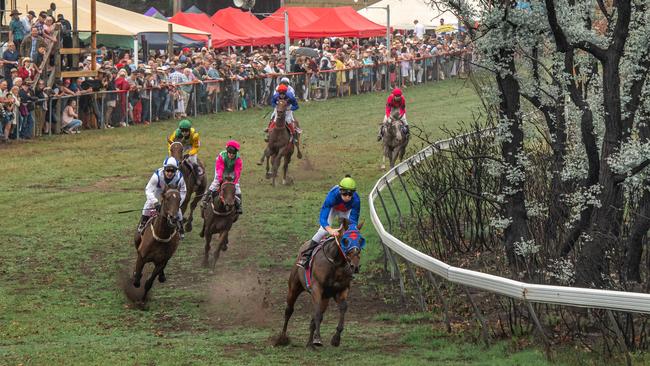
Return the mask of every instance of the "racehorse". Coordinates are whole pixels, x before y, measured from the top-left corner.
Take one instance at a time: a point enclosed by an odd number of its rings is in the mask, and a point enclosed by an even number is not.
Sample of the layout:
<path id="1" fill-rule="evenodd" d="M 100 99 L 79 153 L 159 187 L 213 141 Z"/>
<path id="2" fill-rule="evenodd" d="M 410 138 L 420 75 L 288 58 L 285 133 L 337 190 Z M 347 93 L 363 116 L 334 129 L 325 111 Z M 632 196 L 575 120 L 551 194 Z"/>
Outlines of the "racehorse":
<path id="1" fill-rule="evenodd" d="M 410 137 L 410 134 L 405 134 L 402 130 L 403 125 L 399 115 L 399 109 L 393 108 L 390 115 L 390 120 L 382 125 L 383 132 L 383 148 L 384 152 L 383 157 L 382 169 L 385 169 L 385 162 L 388 157 L 390 168 L 393 168 L 397 159 L 403 160 Z"/>
<path id="2" fill-rule="evenodd" d="M 290 275 L 288 283 L 287 304 L 285 309 L 283 331 L 274 344 L 279 345 L 287 345 L 289 341 L 287 334 L 287 328 L 289 320 L 294 310 L 294 305 L 299 295 L 306 290 L 311 292 L 314 313 L 310 325 L 310 335 L 307 343 L 307 347 L 321 346 L 320 325 L 325 311 L 331 298 L 338 304 L 339 312 L 339 320 L 336 332 L 331 340 L 331 345 L 339 346 L 342 332 L 344 328 L 344 317 L 347 310 L 347 299 L 353 274 L 359 272 L 360 253 L 365 244 L 365 240 L 360 234 L 362 223 L 356 227 L 348 225 L 348 220 L 344 219 L 339 232 L 343 231 L 340 242 L 337 237 L 330 237 L 314 250 L 309 271 L 294 265 Z M 307 241 L 300 249 L 298 259 L 301 253 L 309 244 Z M 308 275 L 311 280 L 311 288 L 308 284 Z"/>
<path id="3" fill-rule="evenodd" d="M 155 267 L 149 279 L 146 281 L 144 294 L 142 298 L 143 303 L 146 299 L 147 294 L 151 288 L 156 277 L 162 283 L 166 281 L 164 270 L 168 262 L 178 247 L 180 236 L 177 230 L 177 214 L 179 209 L 181 198 L 179 190 L 174 186 L 169 186 L 162 192 L 162 201 L 159 213 L 146 224 L 145 228 L 141 234 L 136 232 L 134 240 L 135 247 L 137 251 L 137 259 L 135 267 L 133 284 L 136 288 L 140 287 L 140 283 L 143 268 L 146 263 L 153 262 Z"/>
<path id="4" fill-rule="evenodd" d="M 229 231 L 238 218 L 237 211 L 235 205 L 236 195 L 235 197 L 236 187 L 231 177 L 225 177 L 218 190 L 218 194 L 211 201 L 202 208 L 203 226 L 200 236 L 205 238 L 205 249 L 203 263 L 203 267 L 208 267 L 211 244 L 213 234 L 220 234 L 218 240 L 212 263 L 212 267 L 214 270 L 221 251 L 225 251 L 227 248 Z"/>
<path id="5" fill-rule="evenodd" d="M 178 161 L 180 165 L 179 167 L 186 185 L 187 190 L 186 197 L 181 207 L 181 211 L 184 216 L 193 193 L 196 194 L 190 205 L 189 215 L 184 220 L 186 232 L 192 232 L 193 212 L 200 201 L 207 188 L 207 178 L 205 174 L 202 175 L 200 179 L 197 180 L 197 175 L 193 174 L 192 168 L 190 163 L 183 159 L 183 144 L 179 141 L 174 141 L 170 146 L 170 155 Z M 203 163 L 198 161 L 204 171 L 205 171 Z"/>
<path id="6" fill-rule="evenodd" d="M 282 183 L 287 185 L 287 172 L 290 161 L 294 151 L 294 145 L 291 141 L 291 135 L 287 127 L 285 119 L 288 105 L 286 100 L 281 99 L 277 102 L 275 122 L 275 127 L 270 131 L 267 146 L 262 157 L 256 165 L 261 165 L 266 158 L 266 179 L 272 178 L 272 183 L 275 187 L 275 182 L 281 161 L 284 157 L 283 172 L 283 178 Z M 270 161 L 272 161 L 272 171 L 270 168 Z"/>

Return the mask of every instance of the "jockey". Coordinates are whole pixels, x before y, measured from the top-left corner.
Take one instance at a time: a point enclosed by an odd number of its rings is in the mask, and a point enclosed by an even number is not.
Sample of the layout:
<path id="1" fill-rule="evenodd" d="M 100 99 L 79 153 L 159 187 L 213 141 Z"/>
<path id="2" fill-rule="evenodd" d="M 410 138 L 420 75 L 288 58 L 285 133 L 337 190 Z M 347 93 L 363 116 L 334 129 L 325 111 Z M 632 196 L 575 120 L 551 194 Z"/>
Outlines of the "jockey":
<path id="1" fill-rule="evenodd" d="M 185 119 L 180 121 L 177 129 L 172 132 L 167 141 L 169 149 L 174 141 L 180 141 L 183 145 L 183 149 L 184 159 L 190 163 L 190 167 L 197 181 L 200 181 L 203 174 L 204 174 L 203 170 L 198 162 L 198 154 L 200 147 L 200 141 L 199 134 L 192 126 L 192 124 L 189 120 Z"/>
<path id="2" fill-rule="evenodd" d="M 286 76 L 281 78 L 280 83 L 281 84 L 276 87 L 276 92 L 277 92 L 280 85 L 286 85 L 289 93 L 293 94 L 295 97 L 295 92 L 294 88 L 290 85 L 290 79 Z"/>
<path id="3" fill-rule="evenodd" d="M 277 101 L 281 99 L 286 99 L 291 106 L 290 109 L 285 112 L 285 120 L 289 129 L 291 134 L 294 138 L 296 145 L 299 143 L 299 134 L 302 132 L 299 127 L 298 121 L 293 116 L 293 111 L 300 109 L 294 93 L 289 90 L 289 86 L 281 83 L 277 88 L 272 98 L 272 107 L 277 108 Z M 277 114 L 277 109 L 274 110 L 271 116 L 271 120 L 265 132 L 269 132 Z M 268 134 L 266 139 L 268 141 Z"/>
<path id="4" fill-rule="evenodd" d="M 208 202 L 210 198 L 214 196 L 219 189 L 224 177 L 232 177 L 235 184 L 236 204 L 237 213 L 242 215 L 241 194 L 240 186 L 239 182 L 243 166 L 243 162 L 239 154 L 240 144 L 235 140 L 229 140 L 226 145 L 226 149 L 218 154 L 215 163 L 215 174 L 214 179 L 209 188 L 209 192 L 205 192 L 203 199 L 204 204 Z"/>
<path id="5" fill-rule="evenodd" d="M 154 172 L 145 188 L 145 192 L 147 200 L 144 205 L 140 222 L 138 226 L 138 230 L 141 234 L 148 220 L 158 212 L 160 208 L 161 195 L 166 187 L 174 185 L 179 190 L 181 199 L 180 204 L 182 204 L 186 195 L 186 186 L 182 174 L 178 168 L 178 163 L 174 157 L 167 157 L 163 163 L 163 167 L 158 169 Z M 177 214 L 178 220 L 178 230 L 182 238 L 184 237 L 183 216 L 180 207 Z"/>
<path id="6" fill-rule="evenodd" d="M 406 117 L 406 108 L 405 99 L 400 88 L 395 88 L 392 93 L 388 96 L 386 104 L 385 115 L 382 125 L 380 128 L 377 141 L 380 141 L 383 137 L 384 128 L 383 127 L 389 123 L 391 119 L 391 111 L 395 108 L 399 108 L 399 118 L 402 123 L 405 135 L 409 133 L 409 126 Z"/>
<path id="7" fill-rule="evenodd" d="M 305 268 L 310 259 L 313 251 L 324 237 L 328 234 L 332 236 L 339 236 L 338 230 L 331 227 L 336 218 L 344 218 L 348 219 L 351 225 L 357 225 L 360 213 L 360 200 L 359 196 L 356 192 L 356 183 L 348 174 L 341 180 L 339 184 L 330 189 L 321 208 L 319 217 L 320 227 L 316 234 L 312 238 L 309 247 L 303 252 L 297 265 L 303 268 Z"/>

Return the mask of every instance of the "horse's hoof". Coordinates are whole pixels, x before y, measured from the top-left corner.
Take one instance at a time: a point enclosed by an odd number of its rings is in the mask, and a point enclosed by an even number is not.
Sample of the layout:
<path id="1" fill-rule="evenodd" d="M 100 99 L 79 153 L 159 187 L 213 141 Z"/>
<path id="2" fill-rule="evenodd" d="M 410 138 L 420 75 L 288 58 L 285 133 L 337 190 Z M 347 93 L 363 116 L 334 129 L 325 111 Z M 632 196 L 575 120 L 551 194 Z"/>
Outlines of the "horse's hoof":
<path id="1" fill-rule="evenodd" d="M 286 346 L 290 344 L 290 340 L 289 340 L 288 336 L 284 335 L 279 335 L 274 342 L 274 346 Z"/>
<path id="2" fill-rule="evenodd" d="M 228 243 L 224 243 L 221 248 L 221 252 L 222 251 L 224 252 L 228 250 Z"/>
<path id="3" fill-rule="evenodd" d="M 166 277 L 164 273 L 165 272 L 161 272 L 158 277 L 159 282 L 162 283 L 166 282 Z"/>
<path id="4" fill-rule="evenodd" d="M 256 162 L 256 165 L 260 166 L 264 163 L 261 162 Z"/>
<path id="5" fill-rule="evenodd" d="M 381 170 L 385 170 L 386 166 L 385 168 L 385 165 L 382 164 L 380 168 Z"/>
<path id="6" fill-rule="evenodd" d="M 314 338 L 313 342 L 312 342 L 314 346 L 321 347 L 323 346 L 322 342 L 320 338 Z"/>
<path id="7" fill-rule="evenodd" d="M 265 179 L 269 179 L 272 178 L 272 174 L 270 173 L 266 173 L 265 177 L 267 178 Z"/>
<path id="8" fill-rule="evenodd" d="M 139 288 L 140 286 L 141 285 L 139 280 L 135 280 L 133 283 L 133 285 L 135 288 Z"/>
<path id="9" fill-rule="evenodd" d="M 297 153 L 297 158 L 300 159 L 302 159 L 302 153 L 300 152 Z"/>
<path id="10" fill-rule="evenodd" d="M 335 347 L 338 347 L 340 344 L 340 336 L 337 334 L 336 334 L 332 337 L 331 341 L 331 345 Z"/>

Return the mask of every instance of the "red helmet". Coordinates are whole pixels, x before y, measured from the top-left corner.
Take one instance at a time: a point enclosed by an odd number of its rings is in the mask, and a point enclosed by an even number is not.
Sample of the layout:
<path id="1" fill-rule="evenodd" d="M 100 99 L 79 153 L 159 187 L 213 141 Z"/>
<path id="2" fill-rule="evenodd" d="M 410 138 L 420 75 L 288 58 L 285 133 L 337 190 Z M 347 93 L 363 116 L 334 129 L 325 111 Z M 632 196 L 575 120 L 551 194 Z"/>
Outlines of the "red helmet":
<path id="1" fill-rule="evenodd" d="M 227 142 L 226 146 L 227 150 L 229 148 L 233 148 L 237 150 L 238 152 L 240 149 L 240 144 L 235 140 L 231 140 Z"/>
<path id="2" fill-rule="evenodd" d="M 280 84 L 277 89 L 278 92 L 281 93 L 285 93 L 289 90 L 288 89 L 287 85 L 283 84 Z"/>
<path id="3" fill-rule="evenodd" d="M 401 89 L 397 88 L 395 88 L 392 93 L 393 95 L 397 96 L 401 96 L 402 94 L 402 93 Z"/>

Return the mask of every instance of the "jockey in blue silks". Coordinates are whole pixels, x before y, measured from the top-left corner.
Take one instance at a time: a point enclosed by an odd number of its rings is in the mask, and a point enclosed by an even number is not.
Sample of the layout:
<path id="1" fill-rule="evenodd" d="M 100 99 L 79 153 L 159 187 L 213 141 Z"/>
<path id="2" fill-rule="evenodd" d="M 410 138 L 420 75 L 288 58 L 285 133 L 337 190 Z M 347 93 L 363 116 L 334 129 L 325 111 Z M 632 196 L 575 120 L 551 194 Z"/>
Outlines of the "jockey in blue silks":
<path id="1" fill-rule="evenodd" d="M 290 108 L 285 111 L 285 121 L 295 143 L 297 148 L 299 148 L 299 136 L 301 132 L 298 121 L 294 118 L 293 111 L 300 109 L 295 95 L 286 84 L 280 84 L 277 88 L 272 98 L 271 103 L 274 109 L 268 126 L 265 132 L 269 132 L 274 126 L 275 119 L 277 115 L 277 104 L 280 99 L 285 99 L 290 106 Z M 265 140 L 268 141 L 268 135 Z"/>
<path id="2" fill-rule="evenodd" d="M 349 220 L 351 226 L 357 227 L 360 213 L 360 200 L 359 196 L 356 192 L 356 182 L 349 176 L 345 176 L 338 185 L 333 187 L 328 193 L 322 206 L 319 217 L 320 227 L 316 234 L 312 238 L 309 247 L 303 252 L 297 265 L 304 268 L 310 260 L 313 251 L 324 237 L 328 234 L 332 236 L 337 236 L 340 234 L 337 229 L 330 227 L 336 218 L 345 218 Z"/>

